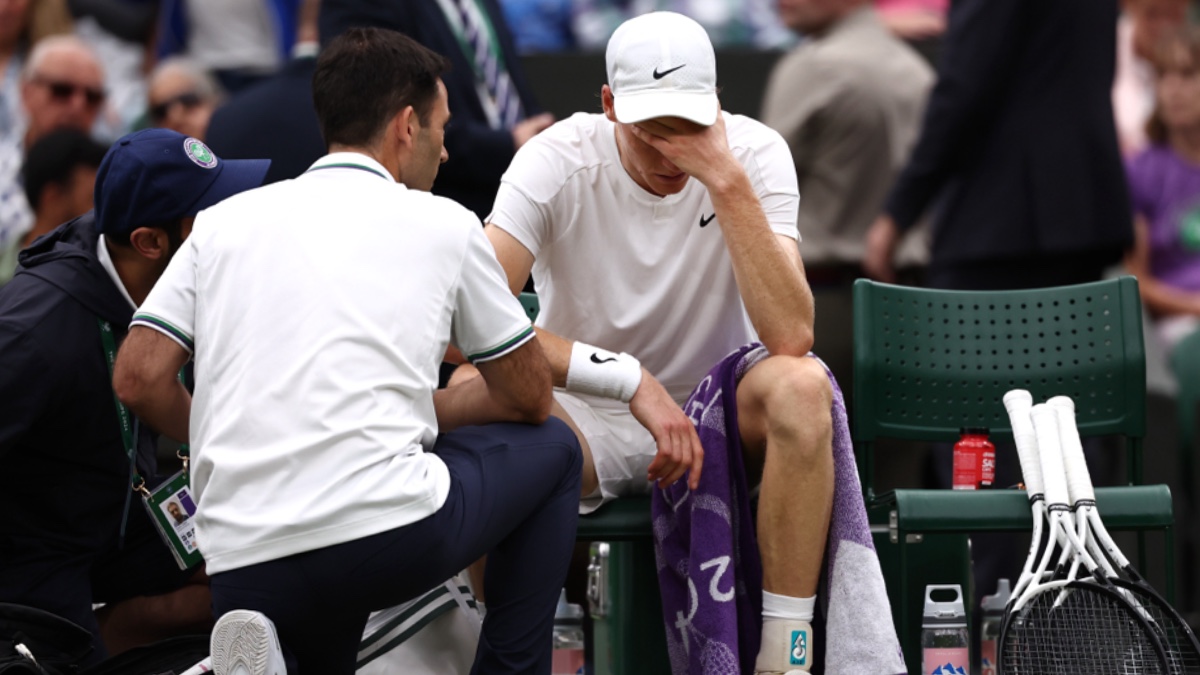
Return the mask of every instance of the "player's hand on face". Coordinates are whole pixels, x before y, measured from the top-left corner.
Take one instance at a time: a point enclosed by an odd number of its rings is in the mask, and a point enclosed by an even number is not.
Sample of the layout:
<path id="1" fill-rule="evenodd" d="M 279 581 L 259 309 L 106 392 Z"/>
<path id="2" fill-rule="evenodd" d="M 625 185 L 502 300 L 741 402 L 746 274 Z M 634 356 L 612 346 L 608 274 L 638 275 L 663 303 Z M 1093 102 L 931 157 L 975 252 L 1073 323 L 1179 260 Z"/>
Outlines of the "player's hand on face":
<path id="1" fill-rule="evenodd" d="M 680 118 L 668 117 L 651 119 L 631 125 L 635 136 L 655 149 L 682 171 L 694 177 L 706 186 L 726 172 L 742 170 L 729 147 L 723 115 L 718 114 L 716 123 L 707 127 Z"/>
<path id="2" fill-rule="evenodd" d="M 703 462 L 703 450 L 692 422 L 653 376 L 643 369 L 642 381 L 630 403 L 630 409 L 635 418 L 650 432 L 656 443 L 658 452 L 648 468 L 647 480 L 658 482 L 660 488 L 669 486 L 687 473 L 689 487 L 694 490 L 698 488 Z"/>

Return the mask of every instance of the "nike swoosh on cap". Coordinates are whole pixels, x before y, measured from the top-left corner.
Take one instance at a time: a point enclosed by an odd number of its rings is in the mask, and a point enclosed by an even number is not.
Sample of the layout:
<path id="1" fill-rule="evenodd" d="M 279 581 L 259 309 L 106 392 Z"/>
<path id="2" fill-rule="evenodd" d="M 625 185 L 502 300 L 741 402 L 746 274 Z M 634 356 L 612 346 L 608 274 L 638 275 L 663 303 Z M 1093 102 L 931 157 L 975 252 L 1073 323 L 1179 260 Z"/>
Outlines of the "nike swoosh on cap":
<path id="1" fill-rule="evenodd" d="M 686 66 L 686 64 L 681 64 L 681 65 L 659 72 L 657 68 L 653 71 L 652 75 L 655 80 L 661 79 L 667 75 L 680 69 Z"/>

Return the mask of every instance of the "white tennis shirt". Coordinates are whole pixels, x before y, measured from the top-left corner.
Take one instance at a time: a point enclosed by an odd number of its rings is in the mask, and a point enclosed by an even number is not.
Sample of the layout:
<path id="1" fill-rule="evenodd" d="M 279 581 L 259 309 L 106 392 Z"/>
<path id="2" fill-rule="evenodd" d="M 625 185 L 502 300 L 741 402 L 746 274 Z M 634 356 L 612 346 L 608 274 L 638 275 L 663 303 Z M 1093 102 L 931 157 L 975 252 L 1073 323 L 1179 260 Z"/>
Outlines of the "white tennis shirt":
<path id="1" fill-rule="evenodd" d="M 735 348 L 757 339 L 736 285 L 729 255 L 706 188 L 693 177 L 680 193 L 658 198 L 637 185 L 620 163 L 613 124 L 602 115 L 580 113 L 556 124 L 521 147 L 505 174 L 489 221 L 513 236 L 536 257 L 532 271 L 541 306 L 536 324 L 564 337 L 635 356 L 661 383 L 681 405 L 710 368 Z M 779 133 L 745 116 L 724 114 L 728 140 L 734 155 L 744 166 L 773 231 L 799 241 L 796 222 L 799 199 L 796 174 L 789 149 Z M 587 401 L 604 407 L 624 404 L 588 396 Z"/>
<path id="2" fill-rule="evenodd" d="M 533 337 L 529 319 L 508 289 L 502 270 L 476 216 L 454 202 L 396 184 L 380 164 L 362 155 L 341 152 L 321 159 L 302 177 L 239 194 L 199 214 L 192 232 L 132 321 L 156 329 L 194 351 L 196 380 L 191 414 L 192 488 L 198 499 L 197 536 L 211 574 L 358 539 L 415 522 L 439 510 L 448 494 L 450 477 L 444 462 L 429 452 L 438 431 L 432 397 L 438 381 L 438 366 L 450 340 L 476 362 L 504 355 Z"/>

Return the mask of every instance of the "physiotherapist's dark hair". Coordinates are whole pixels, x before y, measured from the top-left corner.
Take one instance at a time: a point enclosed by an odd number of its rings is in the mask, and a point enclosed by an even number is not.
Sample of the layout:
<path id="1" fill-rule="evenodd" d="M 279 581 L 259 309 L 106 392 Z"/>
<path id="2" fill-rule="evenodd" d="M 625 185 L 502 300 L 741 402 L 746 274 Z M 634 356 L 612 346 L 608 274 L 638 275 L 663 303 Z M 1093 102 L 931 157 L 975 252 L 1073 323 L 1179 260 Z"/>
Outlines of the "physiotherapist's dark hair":
<path id="1" fill-rule="evenodd" d="M 421 123 L 425 124 L 437 95 L 437 86 L 441 75 L 449 66 L 448 60 L 397 31 L 374 28 L 352 28 L 339 36 L 322 49 L 313 78 L 313 101 L 326 145 L 368 146 L 378 139 L 387 122 L 406 107 L 412 106 Z"/>

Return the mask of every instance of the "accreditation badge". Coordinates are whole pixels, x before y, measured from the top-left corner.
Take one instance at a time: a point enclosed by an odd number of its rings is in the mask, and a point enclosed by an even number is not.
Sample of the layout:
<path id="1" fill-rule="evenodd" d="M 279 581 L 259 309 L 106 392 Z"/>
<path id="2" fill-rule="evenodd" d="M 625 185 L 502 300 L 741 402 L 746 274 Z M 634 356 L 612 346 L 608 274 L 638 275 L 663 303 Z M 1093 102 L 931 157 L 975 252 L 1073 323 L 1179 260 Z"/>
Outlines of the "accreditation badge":
<path id="1" fill-rule="evenodd" d="M 190 569 L 202 561 L 202 556 L 197 546 L 194 519 L 196 508 L 190 490 L 188 474 L 185 470 L 176 473 L 155 490 L 142 490 L 144 506 L 147 510 L 156 528 L 182 570 Z"/>

